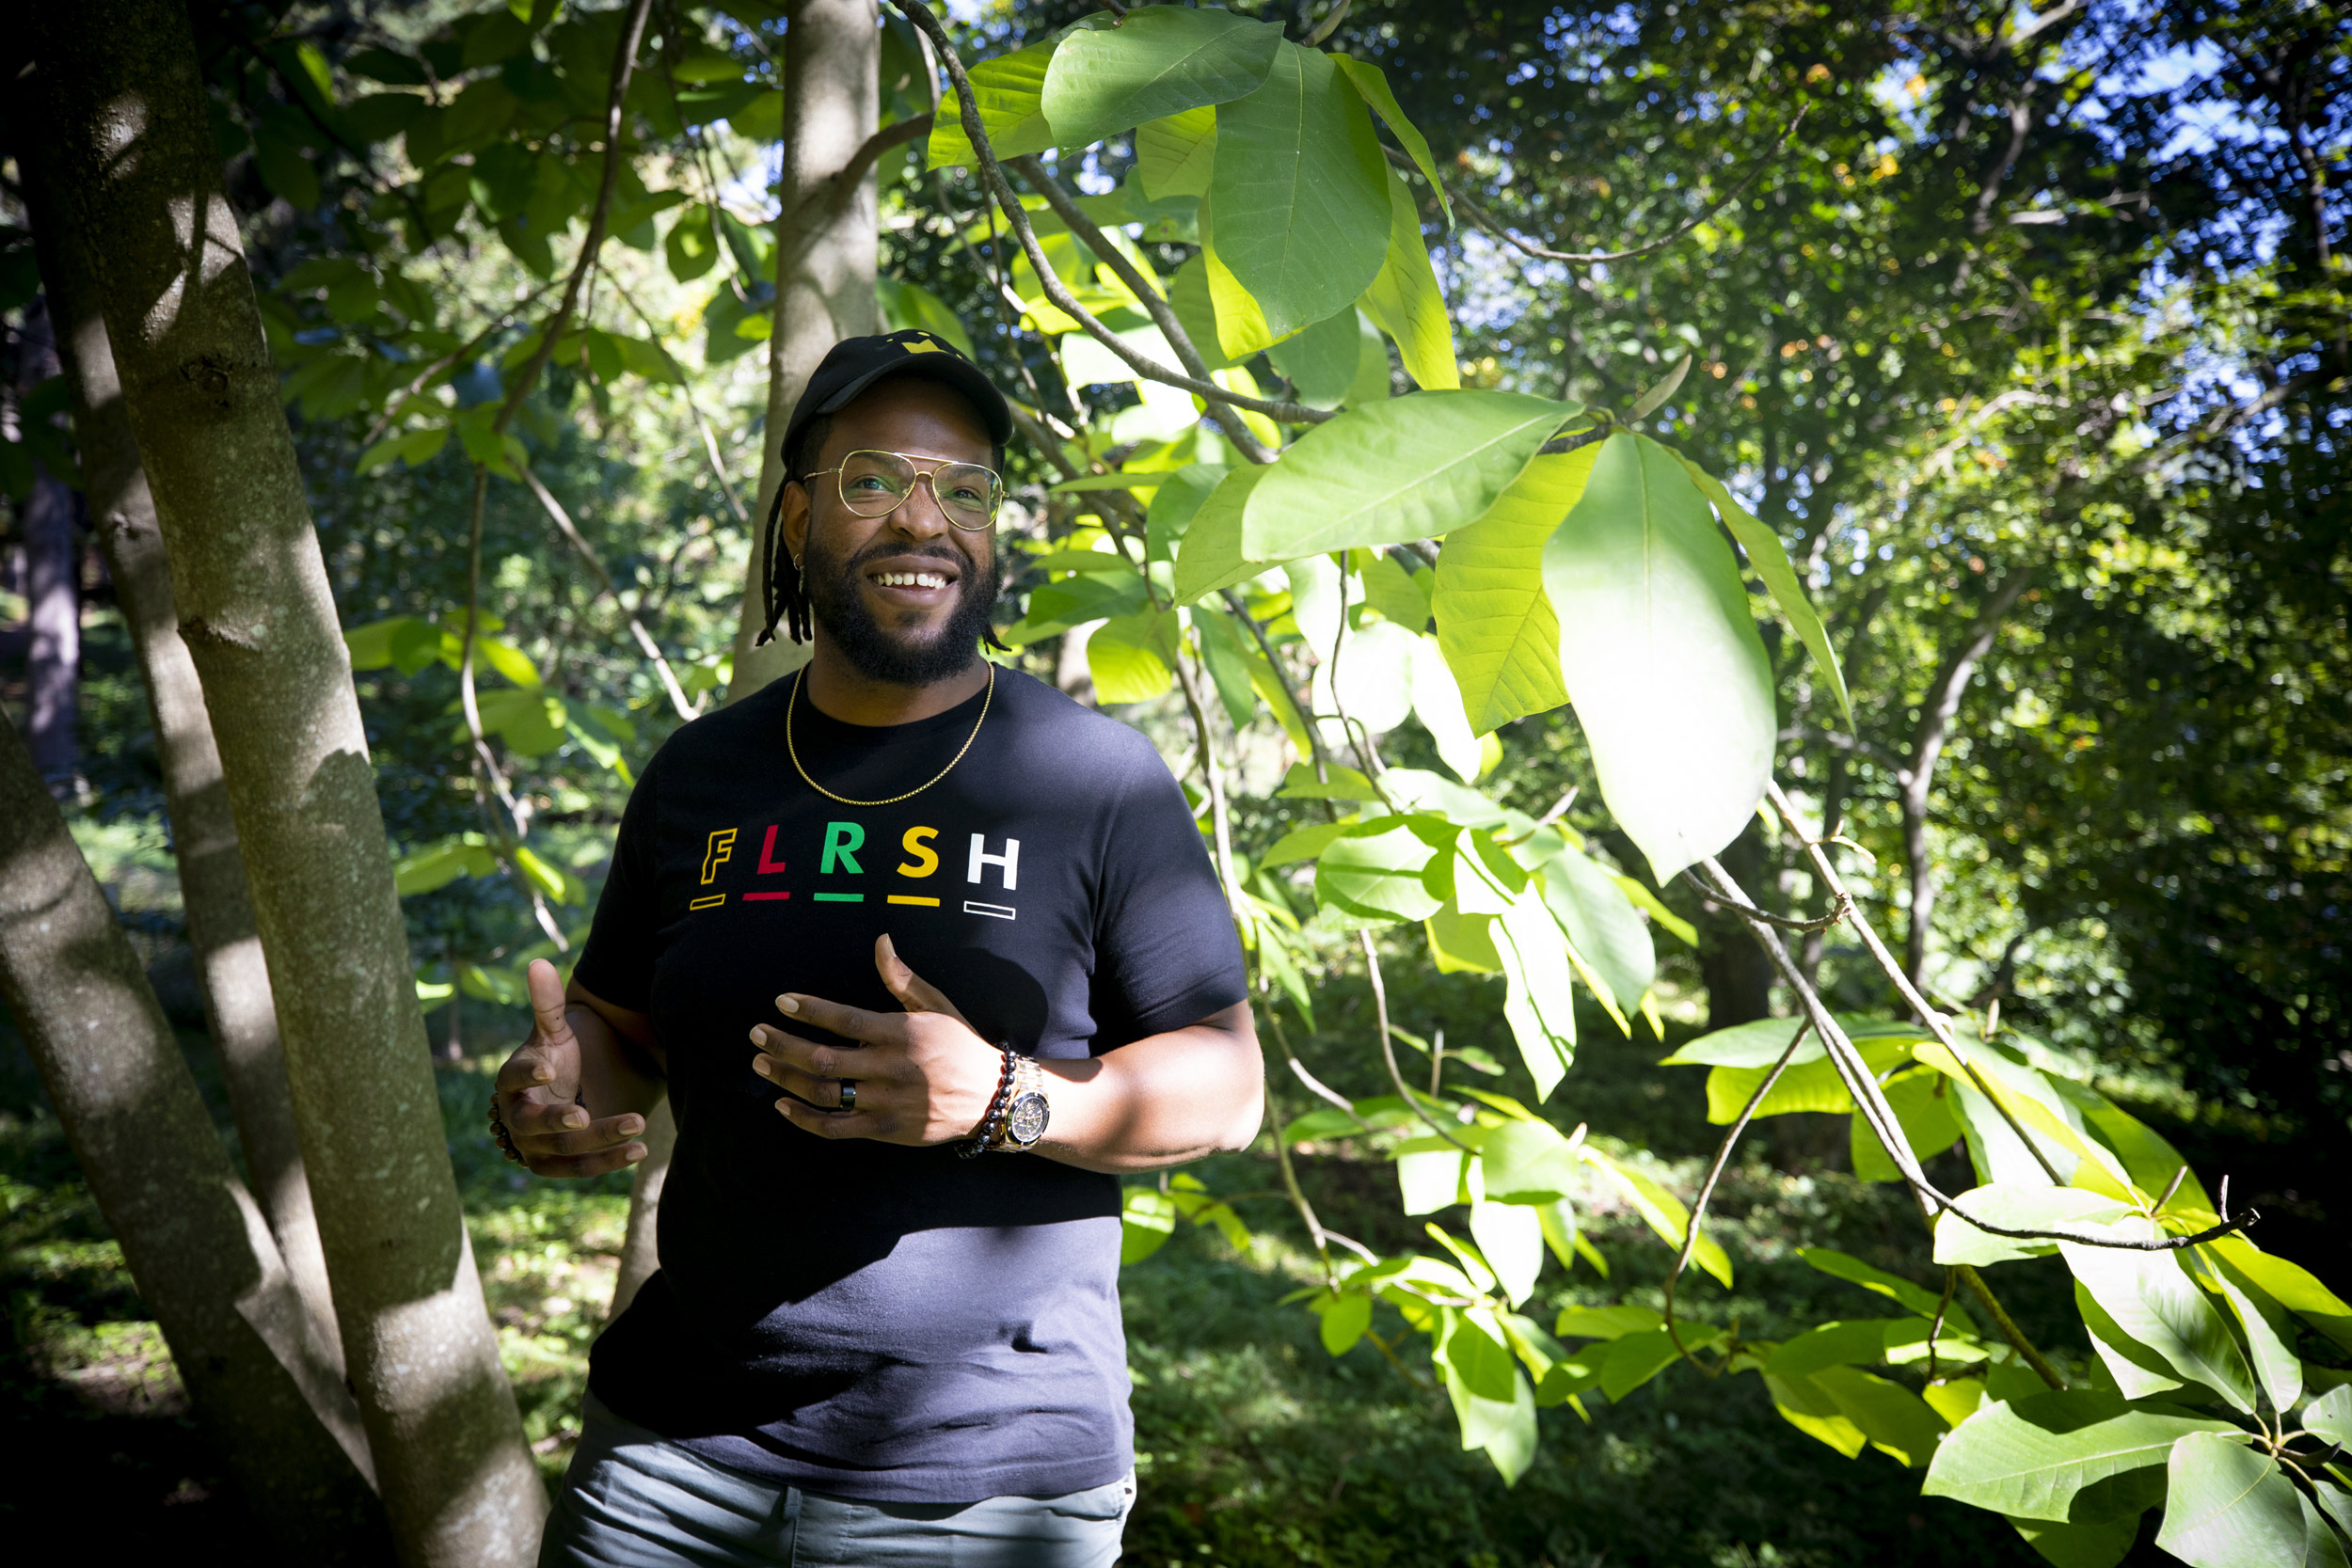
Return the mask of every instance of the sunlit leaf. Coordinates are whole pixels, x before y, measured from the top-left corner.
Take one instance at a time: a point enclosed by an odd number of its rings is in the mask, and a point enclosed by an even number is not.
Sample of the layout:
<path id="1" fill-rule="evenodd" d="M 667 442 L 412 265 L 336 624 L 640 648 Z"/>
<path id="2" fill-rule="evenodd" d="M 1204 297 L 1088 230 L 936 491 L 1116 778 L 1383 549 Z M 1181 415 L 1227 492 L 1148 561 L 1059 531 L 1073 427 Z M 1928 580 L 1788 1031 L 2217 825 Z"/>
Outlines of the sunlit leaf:
<path id="1" fill-rule="evenodd" d="M 2239 1435 L 2201 1432 L 2183 1436 L 2169 1452 L 2165 1516 L 2155 1544 L 2193 1568 L 2259 1568 L 2306 1561 L 2307 1536 L 2296 1489 L 2274 1459 L 2248 1448 Z"/>
<path id="2" fill-rule="evenodd" d="M 1568 700 L 1559 669 L 1559 626 L 1542 583 L 1544 545 L 1578 503 L 1599 451 L 1592 445 L 1573 452 L 1536 455 L 1476 521 L 1449 533 L 1439 552 L 1432 605 L 1439 642 L 1459 684 L 1472 729 L 1483 734 L 1526 715 L 1558 708 Z"/>
<path id="3" fill-rule="evenodd" d="M 1117 27 L 1074 30 L 1054 54 L 1042 85 L 1041 105 L 1058 145 L 1078 149 L 1146 121 L 1248 96 L 1264 82 L 1282 36 L 1279 24 L 1249 22 L 1220 9 L 1152 7 L 1136 10 Z"/>
<path id="4" fill-rule="evenodd" d="M 1250 494 L 1245 511 L 1241 548 L 1250 559 L 1283 560 L 1354 546 L 1403 543 L 1442 535 L 1483 517 L 1562 422 L 1579 411 L 1576 405 L 1516 393 L 1466 391 L 1389 400 L 1347 411 L 1303 436 Z"/>
<path id="5" fill-rule="evenodd" d="M 1447 307 L 1422 239 L 1419 211 L 1406 183 L 1393 169 L 1383 169 L 1390 195 L 1390 230 L 1380 267 L 1359 302 L 1366 313 L 1396 343 L 1405 369 L 1416 385 L 1428 391 L 1458 389 L 1460 372 Z"/>
<path id="6" fill-rule="evenodd" d="M 1364 104 L 1325 54 L 1283 40 L 1261 87 L 1219 107 L 1215 159 L 1207 204 L 1216 213 L 1216 255 L 1259 305 L 1276 340 L 1349 307 L 1373 280 L 1387 254 L 1386 167 Z"/>
<path id="7" fill-rule="evenodd" d="M 1542 578 L 1560 627 L 1560 664 L 1612 815 L 1647 859 L 1661 886 L 1689 864 L 1722 849 L 1747 825 L 1769 773 L 1777 731 L 1772 677 L 1740 578 L 1704 499 L 1672 454 L 1645 437 L 1618 432 L 1605 440 L 1579 502 L 1544 548 Z"/>

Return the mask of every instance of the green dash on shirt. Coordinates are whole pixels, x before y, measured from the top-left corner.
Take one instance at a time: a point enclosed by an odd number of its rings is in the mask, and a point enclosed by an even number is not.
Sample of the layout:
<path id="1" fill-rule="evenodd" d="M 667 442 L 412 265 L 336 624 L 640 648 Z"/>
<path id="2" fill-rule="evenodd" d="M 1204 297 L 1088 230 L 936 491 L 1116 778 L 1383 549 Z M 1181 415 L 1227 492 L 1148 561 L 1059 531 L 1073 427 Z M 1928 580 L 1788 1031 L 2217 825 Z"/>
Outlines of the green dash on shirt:
<path id="1" fill-rule="evenodd" d="M 862 902 L 865 895 L 861 894 L 850 893 L 829 893 L 819 892 L 812 895 L 816 901 L 849 902 Z"/>

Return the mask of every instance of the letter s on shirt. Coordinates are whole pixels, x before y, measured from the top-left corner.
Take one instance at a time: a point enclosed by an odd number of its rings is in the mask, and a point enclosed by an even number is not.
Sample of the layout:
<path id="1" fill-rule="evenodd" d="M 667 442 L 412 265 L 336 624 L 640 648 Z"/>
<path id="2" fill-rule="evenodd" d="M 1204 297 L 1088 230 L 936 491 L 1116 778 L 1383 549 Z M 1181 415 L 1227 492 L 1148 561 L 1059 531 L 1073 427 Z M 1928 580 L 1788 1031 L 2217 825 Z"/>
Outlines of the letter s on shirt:
<path id="1" fill-rule="evenodd" d="M 902 838 L 902 846 L 906 853 L 915 858 L 897 868 L 899 875 L 916 879 L 928 877 L 936 871 L 940 863 L 938 855 L 921 841 L 937 837 L 937 829 L 918 826 L 908 829 Z"/>

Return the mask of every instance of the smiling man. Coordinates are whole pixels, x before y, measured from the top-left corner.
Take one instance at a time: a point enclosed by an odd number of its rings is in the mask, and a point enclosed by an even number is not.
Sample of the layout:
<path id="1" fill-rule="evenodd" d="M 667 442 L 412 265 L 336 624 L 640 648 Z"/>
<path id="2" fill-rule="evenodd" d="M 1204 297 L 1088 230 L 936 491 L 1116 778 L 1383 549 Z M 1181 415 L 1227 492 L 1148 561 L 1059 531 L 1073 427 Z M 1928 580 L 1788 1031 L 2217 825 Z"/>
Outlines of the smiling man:
<path id="1" fill-rule="evenodd" d="M 679 1130 L 659 1219 L 660 1270 L 595 1346 L 583 1435 L 548 1529 L 543 1564 L 1099 1564 L 1113 1562 L 1135 1485 L 1118 1284 L 1120 1174 L 1247 1146 L 1262 1118 L 1262 1075 L 1238 943 L 1188 807 L 1159 756 L 1138 734 L 978 655 L 999 583 L 994 533 L 1009 410 L 980 371 L 930 334 L 906 332 L 838 343 L 813 377 L 782 444 L 787 475 L 767 536 L 770 622 L 814 644 L 804 670 L 677 732 L 647 767 L 628 803 L 590 940 L 567 990 L 545 963 L 532 970 L 535 1031 L 500 1072 L 490 1115 L 502 1146 L 541 1176 L 595 1176 L 644 1158 L 644 1117 L 667 1092 Z"/>

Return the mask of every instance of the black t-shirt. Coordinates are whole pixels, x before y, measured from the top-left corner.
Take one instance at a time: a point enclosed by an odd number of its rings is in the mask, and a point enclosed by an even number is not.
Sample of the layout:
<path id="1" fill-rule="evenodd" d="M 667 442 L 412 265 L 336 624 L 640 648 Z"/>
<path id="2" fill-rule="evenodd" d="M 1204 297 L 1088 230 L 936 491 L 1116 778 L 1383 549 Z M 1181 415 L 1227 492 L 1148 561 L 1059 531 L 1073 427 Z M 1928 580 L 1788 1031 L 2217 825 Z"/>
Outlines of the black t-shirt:
<path id="1" fill-rule="evenodd" d="M 1204 1019 L 1247 996 L 1240 949 L 1194 819 L 1162 760 L 1141 735 L 1025 675 L 999 670 L 985 722 L 946 778 L 894 806 L 847 807 L 808 786 L 787 753 L 787 708 L 801 762 L 828 790 L 858 800 L 890 798 L 937 773 L 972 733 L 983 698 L 914 724 L 865 728 L 827 719 L 785 681 L 680 729 L 651 762 L 629 800 L 578 980 L 601 999 L 652 1015 L 679 1132 L 659 1214 L 660 1270 L 593 1349 L 591 1388 L 614 1410 L 716 1462 L 821 1491 L 873 1501 L 962 1502 L 1004 1495 L 1051 1496 L 1107 1483 L 1131 1468 L 1132 1427 L 1118 1289 L 1119 1183 L 1043 1158 L 823 1139 L 791 1126 L 772 1108 L 780 1091 L 752 1070 L 754 1023 L 792 1027 L 772 999 L 789 990 L 867 1009 L 897 1010 L 872 962 L 880 933 L 989 1040 L 1045 1058 L 1078 1058 Z"/>

